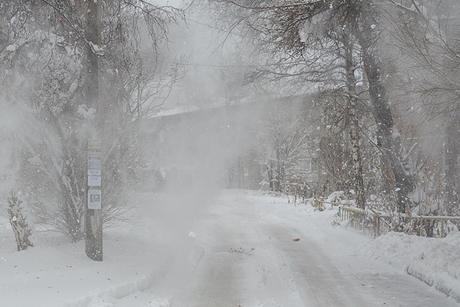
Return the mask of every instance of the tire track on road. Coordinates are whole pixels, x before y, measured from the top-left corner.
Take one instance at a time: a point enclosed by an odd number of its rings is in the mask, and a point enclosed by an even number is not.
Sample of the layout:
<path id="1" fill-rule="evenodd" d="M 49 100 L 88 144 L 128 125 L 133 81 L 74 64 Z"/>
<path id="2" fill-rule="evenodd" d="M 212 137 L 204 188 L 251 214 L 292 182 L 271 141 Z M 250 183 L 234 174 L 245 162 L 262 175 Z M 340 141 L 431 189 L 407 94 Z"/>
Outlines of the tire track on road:
<path id="1" fill-rule="evenodd" d="M 277 225 L 267 225 L 269 233 L 277 240 L 279 248 L 284 253 L 286 262 L 292 272 L 296 287 L 302 299 L 304 306 L 333 307 L 346 307 L 350 306 L 359 307 L 366 307 L 370 304 L 356 293 L 354 284 L 340 274 L 320 248 L 315 242 L 308 240 L 308 236 L 299 233 L 293 229 Z M 299 242 L 294 242 L 292 238 L 301 238 Z"/>

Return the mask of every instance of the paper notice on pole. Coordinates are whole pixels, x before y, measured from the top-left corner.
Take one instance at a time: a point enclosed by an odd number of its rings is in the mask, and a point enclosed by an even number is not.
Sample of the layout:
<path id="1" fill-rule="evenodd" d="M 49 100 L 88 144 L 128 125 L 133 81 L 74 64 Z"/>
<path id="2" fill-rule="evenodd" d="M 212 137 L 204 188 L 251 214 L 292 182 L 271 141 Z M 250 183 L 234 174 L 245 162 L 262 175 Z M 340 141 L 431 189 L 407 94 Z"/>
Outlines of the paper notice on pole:
<path id="1" fill-rule="evenodd" d="M 95 158 L 92 158 L 88 159 L 88 169 L 101 169 L 102 167 L 102 161 L 99 159 Z"/>
<path id="2" fill-rule="evenodd" d="M 101 185 L 101 181 L 102 177 L 101 176 L 93 175 L 89 175 L 88 178 L 88 186 L 93 187 L 100 187 Z"/>
<path id="3" fill-rule="evenodd" d="M 101 176 L 102 174 L 102 173 L 101 169 L 88 169 L 88 174 L 86 175 L 91 176 Z"/>
<path id="4" fill-rule="evenodd" d="M 88 189 L 88 209 L 101 209 L 101 190 L 94 190 L 90 189 L 89 191 Z"/>
<path id="5" fill-rule="evenodd" d="M 100 152 L 89 151 L 88 153 L 87 151 L 87 155 L 88 159 L 101 159 L 102 153 Z"/>
<path id="6" fill-rule="evenodd" d="M 98 138 L 92 138 L 88 139 L 88 150 L 93 151 L 99 151 L 102 147 L 102 140 Z"/>

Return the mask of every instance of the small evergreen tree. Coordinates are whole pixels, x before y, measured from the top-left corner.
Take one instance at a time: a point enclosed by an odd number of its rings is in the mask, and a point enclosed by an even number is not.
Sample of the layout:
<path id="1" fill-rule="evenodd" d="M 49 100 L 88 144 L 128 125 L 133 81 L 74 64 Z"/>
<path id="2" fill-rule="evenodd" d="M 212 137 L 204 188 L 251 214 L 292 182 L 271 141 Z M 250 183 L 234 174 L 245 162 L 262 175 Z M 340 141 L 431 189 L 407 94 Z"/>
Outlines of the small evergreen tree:
<path id="1" fill-rule="evenodd" d="M 16 192 L 11 191 L 8 200 L 8 208 L 9 220 L 16 239 L 17 246 L 17 250 L 20 251 L 27 249 L 29 247 L 33 247 L 33 245 L 30 241 L 29 238 L 32 234 L 31 230 L 26 222 L 25 218 L 22 213 L 21 201 L 18 197 Z"/>

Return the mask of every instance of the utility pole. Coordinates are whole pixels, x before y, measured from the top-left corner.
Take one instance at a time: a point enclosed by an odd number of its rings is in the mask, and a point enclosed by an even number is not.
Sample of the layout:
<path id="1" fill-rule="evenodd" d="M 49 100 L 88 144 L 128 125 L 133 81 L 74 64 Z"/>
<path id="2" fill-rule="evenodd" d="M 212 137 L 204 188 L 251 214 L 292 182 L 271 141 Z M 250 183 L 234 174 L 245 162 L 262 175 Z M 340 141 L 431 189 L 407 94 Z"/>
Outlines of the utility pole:
<path id="1" fill-rule="evenodd" d="M 93 122 L 89 132 L 87 158 L 88 163 L 87 168 L 87 177 L 85 217 L 85 250 L 88 257 L 93 260 L 98 261 L 103 261 L 102 209 L 102 143 L 98 132 L 100 128 L 102 117 L 100 113 L 99 98 L 99 56 L 97 53 L 100 42 L 100 17 L 101 1 L 96 0 L 94 1 L 86 1 L 87 5 L 86 16 L 86 66 L 87 70 L 86 83 L 86 102 L 87 108 L 96 108 L 96 118 Z"/>

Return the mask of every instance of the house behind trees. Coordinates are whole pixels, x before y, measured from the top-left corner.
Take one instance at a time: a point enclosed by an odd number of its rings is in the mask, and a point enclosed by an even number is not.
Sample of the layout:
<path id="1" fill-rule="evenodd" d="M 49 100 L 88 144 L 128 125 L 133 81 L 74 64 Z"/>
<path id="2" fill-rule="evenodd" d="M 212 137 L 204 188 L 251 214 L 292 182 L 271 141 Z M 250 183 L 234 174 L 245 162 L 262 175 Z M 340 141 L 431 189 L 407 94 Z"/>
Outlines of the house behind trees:
<path id="1" fill-rule="evenodd" d="M 151 145 L 152 159 L 149 172 L 158 187 L 164 182 L 187 185 L 187 181 L 192 181 L 201 176 L 217 178 L 220 187 L 256 190 L 260 189 L 297 194 L 309 197 L 319 192 L 323 172 L 319 164 L 318 147 L 321 130 L 321 109 L 311 96 L 293 96 L 279 99 L 272 99 L 229 106 L 224 106 L 154 117 L 146 122 L 147 140 Z"/>

